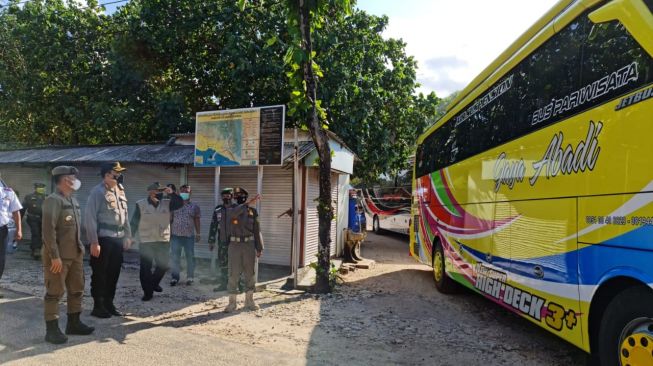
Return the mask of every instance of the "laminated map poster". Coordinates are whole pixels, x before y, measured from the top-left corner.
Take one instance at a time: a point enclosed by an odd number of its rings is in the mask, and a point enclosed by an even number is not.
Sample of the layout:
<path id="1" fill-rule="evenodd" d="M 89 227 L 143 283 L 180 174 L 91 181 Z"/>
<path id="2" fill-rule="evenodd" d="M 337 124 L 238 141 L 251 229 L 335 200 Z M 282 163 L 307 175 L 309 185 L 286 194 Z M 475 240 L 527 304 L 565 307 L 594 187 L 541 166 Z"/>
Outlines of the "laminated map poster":
<path id="1" fill-rule="evenodd" d="M 280 165 L 283 145 L 283 134 L 285 110 L 284 106 L 267 107 L 205 112 L 196 113 L 195 167 L 237 166 Z"/>

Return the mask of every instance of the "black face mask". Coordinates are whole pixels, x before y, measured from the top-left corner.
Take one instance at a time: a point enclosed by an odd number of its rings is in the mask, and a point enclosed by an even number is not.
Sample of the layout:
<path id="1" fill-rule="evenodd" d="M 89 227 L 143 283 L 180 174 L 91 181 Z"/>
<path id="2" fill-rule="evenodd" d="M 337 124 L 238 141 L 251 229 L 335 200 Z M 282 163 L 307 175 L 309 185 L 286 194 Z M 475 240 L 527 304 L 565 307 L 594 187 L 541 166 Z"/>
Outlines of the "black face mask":
<path id="1" fill-rule="evenodd" d="M 159 200 L 161 200 L 164 196 L 164 194 L 162 193 L 158 193 L 154 196 Z"/>
<path id="2" fill-rule="evenodd" d="M 236 197 L 236 200 L 238 204 L 242 204 L 246 203 L 247 199 L 247 196 L 240 196 Z"/>
<path id="3" fill-rule="evenodd" d="M 223 205 L 227 206 L 231 205 L 232 199 L 230 198 L 223 198 Z"/>
<path id="4" fill-rule="evenodd" d="M 113 175 L 111 176 L 113 180 L 114 180 L 119 184 L 123 184 L 124 182 L 124 175 L 120 174 L 121 175 Z"/>

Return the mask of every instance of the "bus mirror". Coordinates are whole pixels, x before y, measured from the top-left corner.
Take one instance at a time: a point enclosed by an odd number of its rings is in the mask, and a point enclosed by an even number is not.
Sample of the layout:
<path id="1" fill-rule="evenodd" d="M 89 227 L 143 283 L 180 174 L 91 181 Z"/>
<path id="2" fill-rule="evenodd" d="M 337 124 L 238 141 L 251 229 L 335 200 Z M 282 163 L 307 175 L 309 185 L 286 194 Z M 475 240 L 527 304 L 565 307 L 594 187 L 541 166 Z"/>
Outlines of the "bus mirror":
<path id="1" fill-rule="evenodd" d="M 653 56 L 653 37 L 650 36 L 653 34 L 653 16 L 642 0 L 614 0 L 589 14 L 589 19 L 594 23 L 603 23 L 614 20 L 620 21 L 642 47 L 646 50 L 649 55 Z"/>

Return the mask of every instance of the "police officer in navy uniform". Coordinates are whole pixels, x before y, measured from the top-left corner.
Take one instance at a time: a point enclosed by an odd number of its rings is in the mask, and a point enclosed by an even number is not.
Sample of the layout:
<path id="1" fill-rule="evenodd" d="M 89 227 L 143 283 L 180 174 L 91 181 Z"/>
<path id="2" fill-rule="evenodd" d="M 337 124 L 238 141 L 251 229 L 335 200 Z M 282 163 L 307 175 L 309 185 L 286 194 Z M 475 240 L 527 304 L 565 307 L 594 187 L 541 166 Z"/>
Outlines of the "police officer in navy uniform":
<path id="1" fill-rule="evenodd" d="M 220 223 L 225 216 L 226 218 L 226 210 L 234 206 L 233 199 L 233 188 L 226 188 L 221 191 L 222 203 L 215 207 L 212 217 L 208 240 L 209 246 L 211 251 L 213 250 L 217 239 L 217 250 L 219 278 L 219 285 L 213 291 L 222 291 L 227 288 L 228 276 L 228 234 L 221 241 L 218 232 L 220 228 Z"/>
<path id="2" fill-rule="evenodd" d="M 41 232 L 42 218 L 42 206 L 46 196 L 46 185 L 37 181 L 34 185 L 34 192 L 25 196 L 23 204 L 26 214 L 26 222 L 30 228 L 31 236 L 30 249 L 31 247 L 31 254 L 34 259 L 38 259 L 42 245 L 42 236 Z"/>
<path id="3" fill-rule="evenodd" d="M 101 318 L 108 318 L 112 316 L 121 316 L 122 314 L 115 306 L 114 302 L 115 294 L 123 260 L 123 252 L 131 247 L 132 241 L 131 229 L 129 220 L 127 199 L 123 185 L 125 168 L 118 162 L 103 163 L 100 170 L 102 181 L 92 189 L 89 195 L 84 213 L 84 227 L 90 247 L 92 273 L 91 280 L 91 294 L 94 299 L 94 307 L 91 315 Z"/>
<path id="4" fill-rule="evenodd" d="M 44 245 L 42 250 L 46 293 L 44 297 L 44 314 L 46 325 L 46 333 L 45 340 L 50 343 L 61 344 L 67 342 L 67 338 L 58 327 L 59 309 L 59 303 L 64 293 L 67 292 L 67 313 L 68 317 L 65 333 L 69 335 L 90 335 L 95 329 L 86 325 L 80 319 L 85 280 L 83 266 L 84 248 L 81 239 L 81 219 L 80 206 L 73 193 L 80 188 L 81 183 L 76 177 L 78 170 L 71 166 L 58 166 L 51 171 L 56 185 L 56 191 L 45 199 L 42 209 L 43 214 L 42 227 Z"/>
<path id="5" fill-rule="evenodd" d="M 223 219 L 220 232 L 221 240 L 226 241 L 228 236 L 228 250 L 229 278 L 228 282 L 229 302 L 224 312 L 235 312 L 237 305 L 238 282 L 242 273 L 244 278 L 246 291 L 245 308 L 249 310 L 258 310 L 259 308 L 254 301 L 253 296 L 255 290 L 256 280 L 255 267 L 257 258 L 261 256 L 264 248 L 263 240 L 260 230 L 257 209 L 248 206 L 253 201 L 248 201 L 248 193 L 244 188 L 238 187 L 234 189 L 234 197 L 238 205 L 227 209 L 226 215 Z M 260 199 L 258 195 L 253 200 Z"/>

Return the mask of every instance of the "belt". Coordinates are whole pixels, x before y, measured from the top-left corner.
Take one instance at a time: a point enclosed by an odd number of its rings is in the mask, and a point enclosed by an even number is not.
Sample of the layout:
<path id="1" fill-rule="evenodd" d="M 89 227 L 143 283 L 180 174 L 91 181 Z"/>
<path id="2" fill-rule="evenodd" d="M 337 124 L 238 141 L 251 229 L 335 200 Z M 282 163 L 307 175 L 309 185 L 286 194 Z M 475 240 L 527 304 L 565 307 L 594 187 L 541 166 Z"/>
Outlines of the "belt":
<path id="1" fill-rule="evenodd" d="M 237 242 L 235 243 L 244 242 L 249 242 L 254 241 L 254 237 L 253 236 L 239 237 L 232 236 L 231 238 L 230 236 L 230 242 Z"/>
<path id="2" fill-rule="evenodd" d="M 125 231 L 125 227 L 121 225 L 114 225 L 102 223 L 99 223 L 98 226 L 99 229 L 103 229 L 113 231 L 119 232 L 121 231 Z"/>

